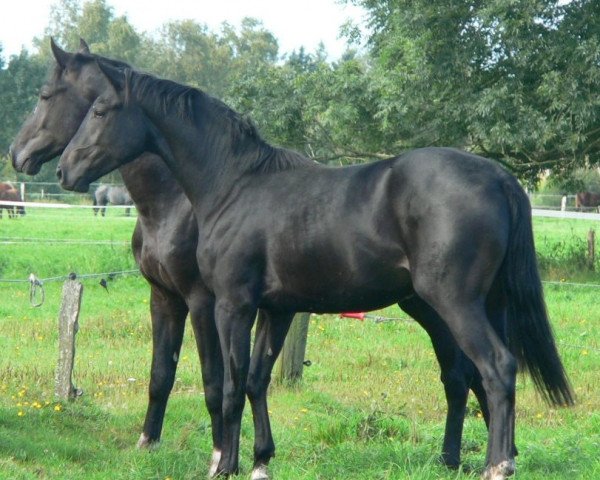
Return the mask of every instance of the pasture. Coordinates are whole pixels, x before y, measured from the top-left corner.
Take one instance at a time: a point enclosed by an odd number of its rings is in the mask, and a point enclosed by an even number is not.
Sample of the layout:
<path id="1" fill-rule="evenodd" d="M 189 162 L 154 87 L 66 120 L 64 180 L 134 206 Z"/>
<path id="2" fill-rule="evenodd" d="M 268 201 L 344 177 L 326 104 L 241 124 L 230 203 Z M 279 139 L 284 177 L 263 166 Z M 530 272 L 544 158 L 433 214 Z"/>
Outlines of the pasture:
<path id="1" fill-rule="evenodd" d="M 210 454 L 209 418 L 203 403 L 199 364 L 190 328 L 186 334 L 175 385 L 168 407 L 161 446 L 156 452 L 137 451 L 135 445 L 143 422 L 151 349 L 147 283 L 138 275 L 107 277 L 108 290 L 99 285 L 99 277 L 83 278 L 84 293 L 73 381 L 85 394 L 73 402 L 57 403 L 53 397 L 54 371 L 57 358 L 57 321 L 62 281 L 45 281 L 45 303 L 39 308 L 30 307 L 28 283 L 6 283 L 11 279 L 26 279 L 32 271 L 41 279 L 77 274 L 103 273 L 136 269 L 128 246 L 135 219 L 110 210 L 105 218 L 95 218 L 90 210 L 28 210 L 26 217 L 0 221 L 0 331 L 0 479 L 179 479 L 204 478 Z M 470 400 L 463 445 L 464 466 L 460 471 L 450 471 L 438 465 L 446 406 L 436 361 L 426 333 L 394 307 L 380 313 L 400 320 L 386 323 L 361 322 L 330 315 L 312 315 L 306 357 L 312 362 L 299 389 L 273 384 L 269 398 L 277 454 L 270 467 L 274 479 L 432 479 L 477 478 L 484 464 L 486 430 L 476 403 Z M 534 392 L 531 380 L 519 376 L 517 388 L 517 479 L 600 479 L 600 394 L 598 383 L 600 368 L 600 310 L 598 273 L 584 272 L 577 259 L 585 255 L 586 231 L 599 226 L 591 221 L 535 218 L 534 227 L 544 278 L 555 283 L 545 284 L 546 298 L 561 354 L 577 395 L 577 406 L 569 409 L 549 409 Z M 248 405 L 242 427 L 242 478 L 249 478 L 253 428 Z"/>

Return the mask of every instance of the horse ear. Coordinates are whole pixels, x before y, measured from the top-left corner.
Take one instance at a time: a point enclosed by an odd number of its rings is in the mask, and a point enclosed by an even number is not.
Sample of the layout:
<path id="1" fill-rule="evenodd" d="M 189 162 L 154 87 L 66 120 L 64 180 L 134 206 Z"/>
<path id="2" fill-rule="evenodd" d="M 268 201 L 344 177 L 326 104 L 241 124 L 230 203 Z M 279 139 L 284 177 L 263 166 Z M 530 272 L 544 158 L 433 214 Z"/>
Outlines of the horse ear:
<path id="1" fill-rule="evenodd" d="M 51 36 L 50 43 L 52 52 L 59 66 L 64 69 L 70 59 L 71 54 L 63 50 L 57 45 Z"/>
<path id="2" fill-rule="evenodd" d="M 126 78 L 124 73 L 122 69 L 119 69 L 107 64 L 107 63 L 97 60 L 97 64 L 99 68 L 102 72 L 108 79 L 117 91 L 124 91 L 126 84 Z"/>
<path id="3" fill-rule="evenodd" d="M 80 37 L 79 53 L 90 54 L 90 50 L 88 45 L 86 41 L 82 38 Z"/>

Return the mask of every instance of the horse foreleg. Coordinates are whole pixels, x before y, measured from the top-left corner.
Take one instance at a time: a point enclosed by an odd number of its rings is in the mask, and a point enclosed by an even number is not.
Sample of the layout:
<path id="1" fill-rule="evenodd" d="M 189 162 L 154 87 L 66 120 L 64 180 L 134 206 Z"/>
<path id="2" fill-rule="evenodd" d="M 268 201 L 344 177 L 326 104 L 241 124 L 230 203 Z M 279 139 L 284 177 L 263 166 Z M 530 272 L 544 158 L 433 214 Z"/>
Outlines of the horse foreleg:
<path id="1" fill-rule="evenodd" d="M 267 402 L 267 392 L 271 377 L 271 373 L 276 360 L 282 350 L 283 344 L 293 318 L 293 313 L 274 313 L 260 310 L 259 314 L 254 347 L 252 354 L 246 390 L 252 409 L 255 433 L 254 452 L 254 463 L 252 475 L 252 480 L 268 480 L 267 465 L 276 452 L 270 425 Z"/>
<path id="2" fill-rule="evenodd" d="M 214 302 L 211 296 L 195 294 L 189 302 L 191 321 L 194 330 L 196 342 L 201 363 L 205 402 L 211 419 L 213 450 L 209 475 L 211 479 L 216 473 L 222 450 L 223 436 L 223 417 L 222 413 L 223 395 L 223 359 L 214 317 Z"/>
<path id="3" fill-rule="evenodd" d="M 215 318 L 221 346 L 224 370 L 223 393 L 223 447 L 216 474 L 225 476 L 237 473 L 239 468 L 239 445 L 242 413 L 245 404 L 246 386 L 250 360 L 250 337 L 256 314 L 256 307 L 247 305 L 240 305 L 224 299 L 217 299 L 215 310 Z"/>
<path id="4" fill-rule="evenodd" d="M 149 447 L 159 442 L 167 403 L 174 381 L 184 330 L 188 309 L 181 297 L 176 296 L 155 286 L 152 286 L 151 295 L 151 306 L 153 347 L 148 406 L 142 433 L 138 442 L 140 448 Z"/>

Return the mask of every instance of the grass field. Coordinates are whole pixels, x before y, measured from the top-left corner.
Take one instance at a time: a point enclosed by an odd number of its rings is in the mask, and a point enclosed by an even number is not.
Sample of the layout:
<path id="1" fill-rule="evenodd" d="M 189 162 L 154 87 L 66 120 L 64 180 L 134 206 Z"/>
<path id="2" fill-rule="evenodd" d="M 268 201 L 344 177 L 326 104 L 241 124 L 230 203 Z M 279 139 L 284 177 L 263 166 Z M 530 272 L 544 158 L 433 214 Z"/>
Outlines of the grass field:
<path id="1" fill-rule="evenodd" d="M 85 393 L 74 402 L 57 402 L 53 395 L 57 345 L 57 321 L 62 280 L 44 282 L 46 302 L 39 308 L 29 306 L 29 284 L 5 282 L 26 278 L 32 272 L 42 279 L 64 276 L 73 271 L 81 274 L 131 270 L 135 267 L 128 244 L 135 220 L 110 211 L 107 218 L 94 218 L 90 211 L 70 210 L 31 211 L 23 218 L 0 221 L 0 377 L 0 479 L 182 479 L 205 478 L 210 454 L 210 425 L 202 394 L 199 366 L 191 332 L 186 333 L 177 379 L 167 412 L 160 450 L 149 452 L 134 449 L 144 417 L 151 348 L 147 285 L 140 276 L 116 276 L 103 290 L 97 277 L 83 279 L 84 295 L 77 345 L 75 382 Z M 392 307 L 381 314 L 403 320 L 386 323 L 359 322 L 330 315 L 312 315 L 306 356 L 313 364 L 305 370 L 302 386 L 294 389 L 274 384 L 269 397 L 272 423 L 278 450 L 270 468 L 274 479 L 452 479 L 477 478 L 485 460 L 486 432 L 475 402 L 470 401 L 464 439 L 464 467 L 459 471 L 449 471 L 437 464 L 443 431 L 445 403 L 438 370 L 428 338 L 421 329 Z M 546 284 L 546 298 L 562 356 L 577 395 L 577 405 L 569 409 L 552 409 L 543 404 L 527 378 L 519 377 L 517 393 L 517 479 L 600 479 L 600 333 L 600 311 L 598 274 L 582 271 L 577 262 L 593 222 L 535 218 L 535 234 L 545 278 L 559 283 Z M 249 478 L 253 436 L 252 421 L 247 407 L 242 430 L 241 478 Z M 585 282 L 588 286 L 574 286 L 570 282 Z"/>

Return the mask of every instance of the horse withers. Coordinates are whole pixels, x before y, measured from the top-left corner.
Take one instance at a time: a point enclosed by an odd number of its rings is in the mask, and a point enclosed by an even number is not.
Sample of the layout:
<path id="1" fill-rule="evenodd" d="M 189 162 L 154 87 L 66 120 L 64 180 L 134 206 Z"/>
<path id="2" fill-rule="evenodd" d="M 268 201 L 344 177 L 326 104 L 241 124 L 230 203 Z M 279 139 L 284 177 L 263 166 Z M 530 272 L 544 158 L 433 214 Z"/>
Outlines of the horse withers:
<path id="1" fill-rule="evenodd" d="M 7 202 L 23 202 L 23 199 L 18 189 L 15 188 L 11 182 L 2 182 L 0 185 L 0 201 L 6 202 L 8 203 L 0 203 L 0 218 L 2 218 L 2 211 L 3 209 L 7 210 L 9 218 L 14 218 L 25 215 L 25 209 L 23 205 L 12 204 Z"/>
<path id="2" fill-rule="evenodd" d="M 61 158 L 57 172 L 64 189 L 87 191 L 89 184 L 147 150 L 159 154 L 176 177 L 192 205 L 199 226 L 197 258 L 200 273 L 214 297 L 216 323 L 224 357 L 223 449 L 217 472 L 227 475 L 238 472 L 240 423 L 246 394 L 252 399 L 265 388 L 265 369 L 250 363 L 250 334 L 258 307 L 270 314 L 272 325 L 288 326 L 293 311 L 329 312 L 373 310 L 393 303 L 416 302 L 416 310 L 430 311 L 432 326 L 446 332 L 465 352 L 481 376 L 489 413 L 489 430 L 484 479 L 501 480 L 514 473 L 515 390 L 517 365 L 527 368 L 539 392 L 553 405 L 573 404 L 573 395 L 557 350 L 545 308 L 541 282 L 536 264 L 529 199 L 516 179 L 495 162 L 450 148 L 424 148 L 390 159 L 357 166 L 334 168 L 311 165 L 297 153 L 271 146 L 262 140 L 255 128 L 227 106 L 199 90 L 143 74 L 98 63 L 112 85 L 94 103 Z M 266 465 L 274 453 L 271 436 L 255 445 L 255 469 Z M 270 360 L 260 357 L 257 361 L 270 366 Z"/>

